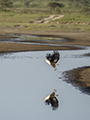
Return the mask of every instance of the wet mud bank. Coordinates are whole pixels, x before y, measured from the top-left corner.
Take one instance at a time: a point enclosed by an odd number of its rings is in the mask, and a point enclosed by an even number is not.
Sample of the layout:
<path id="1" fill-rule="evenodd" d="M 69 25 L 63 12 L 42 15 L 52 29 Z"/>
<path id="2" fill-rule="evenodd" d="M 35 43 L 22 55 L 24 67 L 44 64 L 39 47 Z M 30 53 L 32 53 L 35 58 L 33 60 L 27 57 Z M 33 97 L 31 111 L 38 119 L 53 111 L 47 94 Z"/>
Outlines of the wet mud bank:
<path id="1" fill-rule="evenodd" d="M 72 31 L 74 32 L 67 31 L 69 32 L 57 31 L 38 31 L 40 30 L 36 31 L 22 30 L 23 29 L 18 30 L 20 29 L 12 29 L 2 28 L 4 29 L 0 29 L 1 36 L 2 35 L 35 35 L 39 36 L 43 37 L 41 36 L 46 37 L 52 37 L 65 38 L 70 40 L 66 42 L 61 42 L 61 44 L 77 45 L 81 45 L 90 46 L 90 33 L 88 32 L 80 32 Z"/>
<path id="2" fill-rule="evenodd" d="M 90 66 L 86 67 L 84 67 L 78 68 L 68 71 L 63 72 L 62 74 L 63 76 L 63 80 L 67 82 L 68 83 L 70 83 L 78 89 L 80 89 L 82 92 L 90 95 Z"/>
<path id="3" fill-rule="evenodd" d="M 43 40 L 39 40 L 41 41 L 35 40 L 30 39 L 32 40 L 23 40 L 21 39 L 19 40 L 19 37 L 11 36 L 10 35 L 6 36 L 2 35 L 1 37 L 0 35 L 0 53 L 11 52 L 20 52 L 24 51 L 22 52 L 27 51 L 40 51 L 44 50 L 42 51 L 47 50 L 75 50 L 84 49 L 81 47 L 70 45 L 71 46 L 67 45 L 63 44 L 65 45 L 59 45 L 62 43 L 59 41 L 60 42 L 56 41 L 51 42 L 46 40 L 47 41 Z M 16 40 L 17 38 L 18 40 Z M 65 40 L 64 41 L 65 43 Z M 35 44 L 32 44 L 33 43 Z M 40 44 L 37 44 L 38 43 Z"/>
<path id="4" fill-rule="evenodd" d="M 0 53 L 11 52 L 18 52 L 31 51 L 39 51 L 52 50 L 76 50 L 81 49 L 81 48 L 70 46 L 71 47 L 67 46 L 56 46 L 52 45 L 54 46 L 46 45 L 38 45 L 34 44 L 33 46 L 33 44 L 29 44 L 15 43 L 2 43 L 4 42 L 0 43 Z"/>

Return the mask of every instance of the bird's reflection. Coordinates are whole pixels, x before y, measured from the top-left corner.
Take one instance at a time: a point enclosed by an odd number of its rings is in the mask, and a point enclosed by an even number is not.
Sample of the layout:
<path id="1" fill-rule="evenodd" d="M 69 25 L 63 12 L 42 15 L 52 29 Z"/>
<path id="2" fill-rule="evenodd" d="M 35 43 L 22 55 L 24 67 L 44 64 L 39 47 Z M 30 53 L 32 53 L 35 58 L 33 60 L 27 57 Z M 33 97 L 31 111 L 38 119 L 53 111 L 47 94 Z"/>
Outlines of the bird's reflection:
<path id="1" fill-rule="evenodd" d="M 53 51 L 53 53 L 52 54 L 48 53 L 50 54 L 46 54 L 46 56 L 47 60 L 45 60 L 47 63 L 53 67 L 54 67 L 55 71 L 57 69 L 56 66 L 58 64 L 56 64 L 59 60 L 60 59 L 60 55 L 58 51 Z"/>
<path id="2" fill-rule="evenodd" d="M 45 105 L 50 105 L 51 103 L 52 110 L 56 110 L 58 108 L 59 104 L 59 102 L 57 98 L 55 97 L 59 95 L 55 95 L 56 90 L 54 90 L 54 92 L 49 95 L 44 99 L 45 101 Z"/>

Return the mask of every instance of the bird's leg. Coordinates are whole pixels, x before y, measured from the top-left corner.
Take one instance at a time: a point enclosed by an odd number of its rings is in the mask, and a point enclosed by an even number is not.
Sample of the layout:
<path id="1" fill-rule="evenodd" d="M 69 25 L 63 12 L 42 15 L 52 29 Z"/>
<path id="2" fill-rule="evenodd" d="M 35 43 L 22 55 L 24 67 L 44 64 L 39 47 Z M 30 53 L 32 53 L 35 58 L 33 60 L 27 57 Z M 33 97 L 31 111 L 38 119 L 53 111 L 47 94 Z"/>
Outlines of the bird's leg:
<path id="1" fill-rule="evenodd" d="M 54 64 L 57 65 L 59 66 L 59 64 Z"/>
<path id="2" fill-rule="evenodd" d="M 59 94 L 58 94 L 54 96 L 59 96 Z"/>
<path id="3" fill-rule="evenodd" d="M 54 92 L 58 91 L 54 89 Z"/>
<path id="4" fill-rule="evenodd" d="M 56 68 L 54 68 L 54 71 L 58 69 Z"/>

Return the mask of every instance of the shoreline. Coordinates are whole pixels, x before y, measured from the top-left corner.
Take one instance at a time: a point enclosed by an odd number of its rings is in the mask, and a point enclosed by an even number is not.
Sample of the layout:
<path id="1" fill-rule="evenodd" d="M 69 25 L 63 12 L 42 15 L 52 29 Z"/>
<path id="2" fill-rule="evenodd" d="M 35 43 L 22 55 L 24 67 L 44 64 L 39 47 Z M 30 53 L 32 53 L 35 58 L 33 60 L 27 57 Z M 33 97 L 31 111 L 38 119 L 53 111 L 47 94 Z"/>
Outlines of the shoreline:
<path id="1" fill-rule="evenodd" d="M 20 29 L 5 28 L 1 29 L 0 27 L 0 35 L 35 35 L 43 37 L 53 37 L 64 38 L 69 39 L 69 41 L 63 42 L 64 41 L 60 42 L 60 44 L 75 45 L 79 45 L 90 46 L 90 33 L 88 32 L 77 32 L 79 31 L 75 32 L 66 32 L 60 31 L 62 32 L 58 31 L 60 32 L 56 31 L 38 31 L 40 30 L 36 31 L 32 31 Z"/>
<path id="2" fill-rule="evenodd" d="M 77 45 L 90 46 L 90 33 L 80 32 L 81 33 L 73 32 L 54 32 L 46 31 L 48 32 L 40 31 L 42 32 L 38 31 L 33 31 L 35 32 L 30 31 L 26 31 L 12 30 L 13 31 L 9 30 L 4 30 L 6 31 L 2 30 L 2 32 L 0 29 L 1 33 L 0 34 L 4 36 L 1 37 L 0 39 L 3 39 L 1 38 L 5 36 L 3 35 L 23 35 L 23 34 L 30 35 L 36 35 L 46 37 L 56 37 L 69 39 L 66 41 L 59 42 L 57 43 L 58 42 L 53 42 L 53 44 L 57 44 L 70 45 Z M 47 42 L 45 40 L 45 43 L 47 43 L 47 45 L 36 45 L 28 44 L 22 44 L 22 41 L 19 45 L 19 43 L 8 43 L 0 42 L 0 53 L 3 54 L 1 53 L 13 52 L 17 52 L 34 51 L 51 50 L 76 50 L 80 48 L 76 47 L 72 47 L 74 46 L 69 47 L 63 46 L 49 46 L 48 44 L 49 44 L 52 42 Z M 73 81 L 68 80 L 73 84 L 73 82 L 75 87 L 75 85 L 77 86 L 84 92 L 90 95 L 90 67 L 86 67 L 88 68 L 77 68 L 76 70 L 68 71 L 67 72 L 68 75 L 70 71 L 70 75 L 71 73 L 73 77 Z M 88 56 L 90 56 L 90 53 L 88 53 Z"/>
<path id="3" fill-rule="evenodd" d="M 77 68 L 72 70 L 66 71 L 62 74 L 64 75 L 63 78 L 64 76 L 64 81 L 68 82 L 66 83 L 71 83 L 73 86 L 77 88 L 78 87 L 82 92 L 90 95 L 90 66 L 86 67 Z"/>
<path id="4" fill-rule="evenodd" d="M 82 48 L 77 47 L 79 46 L 71 46 L 74 45 L 87 45 L 87 43 L 89 47 L 90 43 L 90 40 L 89 42 L 90 37 L 89 33 L 77 33 L 71 32 L 73 33 L 69 32 L 56 32 L 50 31 L 52 32 L 48 31 L 50 32 L 46 31 L 48 32 L 44 31 L 33 31 L 35 32 L 29 31 L 25 31 L 23 30 L 19 31 L 19 29 L 15 29 L 11 31 L 11 29 L 7 30 L 7 29 L 4 30 L 3 28 L 2 31 L 0 30 L 1 31 L 0 35 L 1 33 L 0 40 L 1 40 L 0 43 L 0 51 L 1 53 L 8 52 L 16 52 L 33 51 L 48 50 L 75 50 L 82 49 Z M 48 45 L 37 45 L 31 44 L 33 45 L 27 44 L 23 44 L 22 41 L 18 41 L 21 43 L 8 43 L 2 42 L 3 40 L 1 39 L 7 38 L 11 38 L 10 35 L 35 35 L 41 37 L 53 37 L 60 38 L 64 38 L 68 39 L 66 41 L 62 41 L 58 42 L 57 41 L 53 42 L 48 42 L 44 40 L 41 43 L 45 43 Z M 48 44 L 63 44 L 63 46 L 49 46 Z M 37 42 L 37 40 L 33 41 L 34 40 L 29 40 L 28 42 L 40 43 L 41 42 Z M 83 35 L 88 36 L 87 39 L 83 39 L 85 38 L 82 36 L 85 36 Z M 64 46 L 65 45 L 72 45 L 70 46 Z M 28 41 L 23 41 L 26 42 Z M 81 40 L 82 38 L 82 42 Z"/>

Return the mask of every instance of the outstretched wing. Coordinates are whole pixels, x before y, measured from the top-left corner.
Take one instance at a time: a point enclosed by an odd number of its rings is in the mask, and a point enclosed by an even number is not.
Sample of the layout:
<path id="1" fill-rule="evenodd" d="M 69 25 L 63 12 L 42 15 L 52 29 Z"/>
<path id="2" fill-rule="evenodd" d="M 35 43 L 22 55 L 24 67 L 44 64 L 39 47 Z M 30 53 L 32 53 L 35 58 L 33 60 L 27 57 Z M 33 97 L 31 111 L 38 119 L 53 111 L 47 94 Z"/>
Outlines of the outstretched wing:
<path id="1" fill-rule="evenodd" d="M 54 52 L 52 56 L 52 61 L 55 63 L 57 63 L 60 58 L 60 56 L 58 52 Z"/>
<path id="2" fill-rule="evenodd" d="M 46 54 L 46 57 L 50 62 L 52 58 L 52 55 L 50 54 Z"/>

